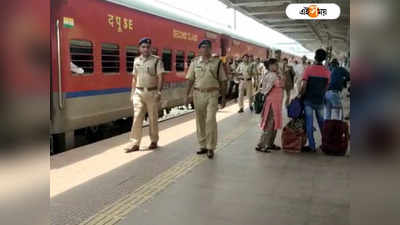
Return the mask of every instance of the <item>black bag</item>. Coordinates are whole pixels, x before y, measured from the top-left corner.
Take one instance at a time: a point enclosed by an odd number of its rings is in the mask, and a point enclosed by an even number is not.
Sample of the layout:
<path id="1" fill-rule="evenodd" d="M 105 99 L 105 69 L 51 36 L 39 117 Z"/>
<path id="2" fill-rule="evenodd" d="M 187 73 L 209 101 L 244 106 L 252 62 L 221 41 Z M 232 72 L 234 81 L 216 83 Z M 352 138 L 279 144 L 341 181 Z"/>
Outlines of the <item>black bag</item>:
<path id="1" fill-rule="evenodd" d="M 253 102 L 255 113 L 257 114 L 261 113 L 261 112 L 263 108 L 265 98 L 264 94 L 263 94 L 259 92 L 257 93 L 256 94 L 254 98 L 254 104 Z"/>

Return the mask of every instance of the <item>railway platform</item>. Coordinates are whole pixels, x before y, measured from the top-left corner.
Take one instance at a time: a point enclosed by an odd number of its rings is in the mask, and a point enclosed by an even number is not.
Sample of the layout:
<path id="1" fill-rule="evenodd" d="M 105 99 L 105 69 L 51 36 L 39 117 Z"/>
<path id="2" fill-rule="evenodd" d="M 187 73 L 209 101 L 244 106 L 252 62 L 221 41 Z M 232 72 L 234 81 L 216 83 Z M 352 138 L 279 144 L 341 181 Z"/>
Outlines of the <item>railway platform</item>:
<path id="1" fill-rule="evenodd" d="M 51 158 L 51 225 L 126 225 L 130 224 L 151 225 L 171 224 L 176 225 L 216 225 L 271 224 L 344 225 L 349 224 L 350 195 L 349 178 L 349 157 L 334 157 L 318 153 L 291 153 L 276 151 L 268 154 L 254 151 L 260 132 L 258 127 L 259 115 L 248 112 L 237 114 L 238 107 L 235 103 L 218 112 L 219 140 L 216 154 L 213 160 L 195 154 L 197 148 L 194 113 L 160 123 L 160 149 L 153 151 L 144 149 L 149 144 L 148 135 L 144 139 L 141 151 L 127 154 L 123 150 L 127 146 L 128 134 L 121 135 L 56 155 Z M 280 132 L 276 143 L 280 146 Z M 321 139 L 317 134 L 316 139 L 319 144 Z M 285 117 L 284 124 L 289 120 Z"/>

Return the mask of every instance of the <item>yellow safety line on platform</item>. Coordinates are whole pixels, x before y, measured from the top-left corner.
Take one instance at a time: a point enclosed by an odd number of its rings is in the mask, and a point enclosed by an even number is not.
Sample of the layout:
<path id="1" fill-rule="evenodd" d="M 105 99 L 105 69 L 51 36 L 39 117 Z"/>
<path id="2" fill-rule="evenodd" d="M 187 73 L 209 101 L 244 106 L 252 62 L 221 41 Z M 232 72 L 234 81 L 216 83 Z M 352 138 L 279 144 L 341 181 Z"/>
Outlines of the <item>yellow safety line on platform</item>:
<path id="1" fill-rule="evenodd" d="M 123 219 L 126 215 L 145 202 L 150 200 L 158 193 L 165 189 L 169 185 L 198 165 L 202 162 L 206 160 L 206 157 L 200 156 L 194 154 L 179 162 L 172 167 L 157 176 L 131 193 L 116 201 L 82 223 L 79 225 L 114 225 Z M 231 132 L 222 140 L 218 144 L 216 151 L 217 152 L 221 150 L 226 146 L 233 141 L 247 130 L 251 128 L 248 123 L 244 123 L 237 129 L 235 129 Z"/>

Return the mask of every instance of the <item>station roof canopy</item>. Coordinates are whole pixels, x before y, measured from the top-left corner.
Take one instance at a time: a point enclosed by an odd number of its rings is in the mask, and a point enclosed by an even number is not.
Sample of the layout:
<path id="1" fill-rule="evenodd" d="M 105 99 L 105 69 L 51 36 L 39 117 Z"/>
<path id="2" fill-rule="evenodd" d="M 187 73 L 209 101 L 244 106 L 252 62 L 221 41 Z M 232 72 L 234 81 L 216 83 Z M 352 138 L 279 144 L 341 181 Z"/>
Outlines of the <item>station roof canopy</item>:
<path id="1" fill-rule="evenodd" d="M 230 0 L 219 0 L 228 6 L 233 8 L 263 24 L 299 42 L 306 48 L 314 52 L 318 48 L 332 46 L 334 55 L 343 55 L 349 52 L 349 44 L 350 38 L 349 34 L 350 24 L 350 0 L 300 0 Z M 335 20 L 291 20 L 286 15 L 286 6 L 291 3 L 335 3 L 341 8 L 341 14 L 339 18 Z"/>

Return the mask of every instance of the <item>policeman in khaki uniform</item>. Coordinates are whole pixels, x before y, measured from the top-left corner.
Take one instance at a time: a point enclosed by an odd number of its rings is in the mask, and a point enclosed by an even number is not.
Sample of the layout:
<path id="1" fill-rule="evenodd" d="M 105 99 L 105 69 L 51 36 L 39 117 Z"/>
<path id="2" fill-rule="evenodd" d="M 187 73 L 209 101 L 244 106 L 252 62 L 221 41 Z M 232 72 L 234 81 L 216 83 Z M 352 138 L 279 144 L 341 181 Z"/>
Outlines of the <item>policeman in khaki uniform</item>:
<path id="1" fill-rule="evenodd" d="M 139 150 L 142 134 L 142 124 L 146 114 L 148 112 L 149 122 L 149 134 L 151 141 L 150 149 L 156 149 L 159 137 L 158 122 L 158 113 L 160 104 L 163 81 L 162 75 L 164 71 L 163 63 L 158 56 L 151 55 L 151 39 L 147 38 L 142 38 L 139 42 L 139 50 L 141 55 L 134 60 L 131 99 L 133 101 L 134 111 L 134 116 L 130 139 L 132 143 L 132 147 L 126 150 L 127 153 Z"/>
<path id="2" fill-rule="evenodd" d="M 254 64 L 249 62 L 249 57 L 246 53 L 243 57 L 243 62 L 239 64 L 237 68 L 236 69 L 236 73 L 240 75 L 239 80 L 240 80 L 239 87 L 239 109 L 240 107 L 239 113 L 243 113 L 244 101 L 244 97 L 245 89 L 248 99 L 249 99 L 249 103 L 250 111 L 253 111 L 252 102 L 253 92 L 252 81 L 252 77 L 255 75 L 256 71 L 255 73 L 256 68 L 255 68 Z"/>
<path id="3" fill-rule="evenodd" d="M 186 77 L 189 81 L 189 83 L 185 100 L 185 104 L 188 105 L 188 98 L 193 87 L 193 100 L 195 108 L 197 134 L 200 150 L 196 154 L 207 154 L 208 158 L 213 158 L 215 149 L 217 144 L 217 127 L 216 114 L 218 110 L 218 98 L 221 93 L 222 99 L 222 108 L 225 108 L 225 98 L 227 77 L 223 68 L 221 60 L 211 56 L 211 40 L 202 40 L 199 45 L 199 56 L 193 59 L 188 70 Z"/>

